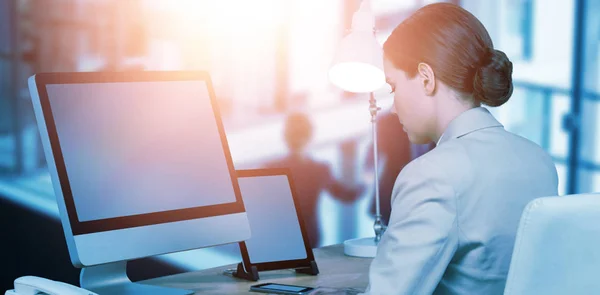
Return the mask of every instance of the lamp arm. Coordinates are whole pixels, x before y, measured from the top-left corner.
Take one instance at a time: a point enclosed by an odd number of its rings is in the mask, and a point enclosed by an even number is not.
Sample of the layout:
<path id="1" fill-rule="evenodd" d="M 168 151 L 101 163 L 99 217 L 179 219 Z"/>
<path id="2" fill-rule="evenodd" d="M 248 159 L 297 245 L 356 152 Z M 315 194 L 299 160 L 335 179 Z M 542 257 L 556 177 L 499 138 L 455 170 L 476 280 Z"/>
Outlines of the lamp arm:
<path id="1" fill-rule="evenodd" d="M 378 159 L 377 130 L 377 112 L 382 108 L 377 107 L 376 100 L 374 96 L 373 92 L 370 92 L 369 109 L 371 116 L 373 143 L 374 174 L 375 186 L 375 200 L 376 212 L 374 225 L 375 237 L 375 243 L 377 244 L 380 240 L 387 227 L 382 221 L 380 209 L 379 181 Z"/>

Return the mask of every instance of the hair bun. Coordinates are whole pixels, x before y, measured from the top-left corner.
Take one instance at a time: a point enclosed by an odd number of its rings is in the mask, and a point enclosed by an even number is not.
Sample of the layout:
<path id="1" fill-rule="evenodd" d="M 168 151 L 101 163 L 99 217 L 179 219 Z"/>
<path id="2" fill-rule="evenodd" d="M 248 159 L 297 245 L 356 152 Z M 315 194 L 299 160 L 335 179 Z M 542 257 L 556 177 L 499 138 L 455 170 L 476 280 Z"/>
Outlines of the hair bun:
<path id="1" fill-rule="evenodd" d="M 499 50 L 491 49 L 483 59 L 475 74 L 473 81 L 473 95 L 476 100 L 484 104 L 492 107 L 496 107 L 506 103 L 512 94 L 513 90 L 512 77 L 512 71 L 513 67 L 512 63 L 508 58 L 505 53 Z"/>

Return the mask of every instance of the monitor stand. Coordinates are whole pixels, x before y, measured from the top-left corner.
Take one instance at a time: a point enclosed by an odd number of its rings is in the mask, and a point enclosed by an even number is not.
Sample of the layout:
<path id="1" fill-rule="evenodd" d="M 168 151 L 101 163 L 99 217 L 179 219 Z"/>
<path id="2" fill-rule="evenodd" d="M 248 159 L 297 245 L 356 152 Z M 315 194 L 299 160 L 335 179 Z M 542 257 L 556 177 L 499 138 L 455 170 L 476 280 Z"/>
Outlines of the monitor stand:
<path id="1" fill-rule="evenodd" d="M 127 261 L 117 262 L 82 268 L 80 275 L 80 285 L 83 288 L 101 295 L 149 295 L 187 295 L 194 294 L 194 291 L 188 290 L 154 286 L 136 283 L 131 282 L 126 273 L 126 269 Z"/>

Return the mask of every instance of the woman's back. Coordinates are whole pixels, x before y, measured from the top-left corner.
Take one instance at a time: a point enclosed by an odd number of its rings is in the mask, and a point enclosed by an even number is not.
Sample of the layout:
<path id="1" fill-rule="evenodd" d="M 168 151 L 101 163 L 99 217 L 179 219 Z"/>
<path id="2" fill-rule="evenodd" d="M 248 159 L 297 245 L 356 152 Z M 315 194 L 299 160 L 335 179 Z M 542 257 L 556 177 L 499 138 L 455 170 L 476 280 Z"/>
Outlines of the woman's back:
<path id="1" fill-rule="evenodd" d="M 537 197 L 557 195 L 557 173 L 551 158 L 538 146 L 530 141 L 508 132 L 483 108 L 475 108 L 464 113 L 453 121 L 435 149 L 422 157 L 449 176 L 455 195 L 458 237 L 456 251 L 435 293 L 467 294 L 476 289 L 481 294 L 501 294 L 504 287 L 519 221 L 526 204 Z"/>
<path id="2" fill-rule="evenodd" d="M 389 226 L 379 245 L 378 253 L 371 266 L 370 275 L 370 292 L 374 294 L 484 294 L 502 294 L 507 275 L 520 216 L 528 202 L 538 197 L 557 195 L 557 172 L 551 159 L 538 145 L 506 131 L 485 108 L 474 108 L 463 113 L 451 122 L 436 148 L 407 165 L 397 178 L 392 196 L 392 212 Z"/>

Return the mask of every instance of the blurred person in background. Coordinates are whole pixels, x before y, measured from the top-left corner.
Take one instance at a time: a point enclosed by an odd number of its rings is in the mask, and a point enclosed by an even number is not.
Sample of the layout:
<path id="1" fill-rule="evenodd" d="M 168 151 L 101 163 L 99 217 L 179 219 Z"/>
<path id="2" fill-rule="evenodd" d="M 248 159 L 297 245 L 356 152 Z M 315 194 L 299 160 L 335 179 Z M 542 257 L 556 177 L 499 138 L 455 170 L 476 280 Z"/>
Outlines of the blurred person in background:
<path id="1" fill-rule="evenodd" d="M 367 294 L 503 294 L 520 217 L 526 205 L 538 197 L 558 195 L 558 177 L 552 158 L 535 143 L 507 131 L 483 105 L 497 107 L 507 102 L 512 93 L 512 64 L 506 54 L 494 48 L 492 41 L 486 29 L 476 17 L 459 6 L 448 3 L 435 3 L 421 8 L 397 26 L 384 44 L 384 69 L 386 78 L 394 93 L 394 111 L 412 143 L 421 144 L 436 142 L 435 148 L 406 165 L 399 174 L 392 192 L 392 209 L 388 226 L 378 246 L 377 253 L 370 267 Z"/>
<path id="2" fill-rule="evenodd" d="M 289 168 L 299 197 L 300 208 L 309 237 L 310 246 L 314 248 L 321 246 L 321 233 L 318 216 L 318 210 L 319 198 L 323 190 L 329 191 L 330 195 L 338 200 L 348 203 L 355 201 L 363 190 L 361 187 L 351 187 L 340 182 L 333 175 L 329 166 L 310 157 L 307 152 L 307 147 L 312 138 L 313 132 L 313 127 L 308 117 L 304 113 L 296 112 L 289 115 L 286 119 L 284 130 L 284 136 L 289 152 L 287 156 L 281 159 L 267 163 L 265 168 Z"/>

